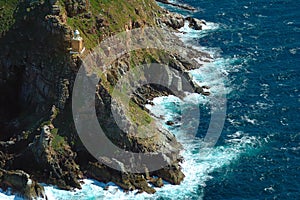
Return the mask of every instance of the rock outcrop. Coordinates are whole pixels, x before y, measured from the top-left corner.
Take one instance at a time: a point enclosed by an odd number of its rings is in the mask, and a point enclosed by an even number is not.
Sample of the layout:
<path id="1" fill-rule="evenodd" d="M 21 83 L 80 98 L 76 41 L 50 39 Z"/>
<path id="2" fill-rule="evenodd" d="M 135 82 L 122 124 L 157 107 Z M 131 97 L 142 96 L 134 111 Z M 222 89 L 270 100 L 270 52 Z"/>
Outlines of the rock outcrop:
<path id="1" fill-rule="evenodd" d="M 189 23 L 189 27 L 190 27 L 196 30 L 202 30 L 203 25 L 206 25 L 206 22 L 204 20 L 200 20 L 195 18 L 189 17 L 186 18 L 186 19 Z"/>
<path id="2" fill-rule="evenodd" d="M 160 23 L 166 24 L 168 26 L 176 30 L 181 28 L 184 27 L 185 23 L 188 23 L 189 27 L 195 30 L 202 30 L 204 25 L 206 25 L 206 21 L 191 17 L 186 17 L 186 19 L 183 15 L 176 13 L 172 13 L 168 11 L 164 11 L 162 16 L 161 17 L 158 21 Z"/>
<path id="3" fill-rule="evenodd" d="M 11 187 L 14 191 L 16 191 L 21 194 L 20 195 L 26 199 L 31 200 L 39 198 L 46 199 L 47 199 L 43 186 L 42 186 L 35 181 L 30 178 L 30 175 L 21 170 L 9 171 L 4 170 L 0 168 L 0 186 L 3 188 Z"/>
<path id="4" fill-rule="evenodd" d="M 66 0 L 65 3 L 66 10 L 69 16 L 72 17 L 85 12 L 88 10 L 88 3 L 90 3 L 86 0 Z"/>
<path id="5" fill-rule="evenodd" d="M 53 137 L 48 126 L 44 125 L 41 130 L 41 134 L 34 139 L 33 143 L 29 144 L 25 154 L 20 157 L 24 160 L 28 157 L 33 156 L 34 160 L 38 166 L 43 167 L 45 173 L 48 173 L 49 179 L 52 179 L 54 183 L 61 188 L 66 189 L 77 188 L 81 188 L 78 178 L 82 178 L 82 172 L 80 171 L 80 167 L 76 164 L 75 159 L 76 155 L 67 144 L 63 144 L 62 149 L 64 151 L 57 151 L 52 147 Z"/>
<path id="6" fill-rule="evenodd" d="M 102 182 L 106 183 L 111 182 L 113 182 L 126 191 L 138 190 L 143 191 L 144 191 L 151 194 L 155 193 L 155 189 L 149 186 L 146 178 L 145 175 L 139 174 L 132 174 L 115 170 L 108 167 L 104 165 L 97 163 L 90 163 L 87 170 L 88 170 L 88 174 L 90 177 Z"/>
<path id="7" fill-rule="evenodd" d="M 184 25 L 185 20 L 183 16 L 179 14 L 176 13 L 166 12 L 165 16 L 164 14 L 163 16 L 160 20 L 160 21 L 168 26 L 172 27 L 174 29 L 179 29 L 183 27 Z"/>

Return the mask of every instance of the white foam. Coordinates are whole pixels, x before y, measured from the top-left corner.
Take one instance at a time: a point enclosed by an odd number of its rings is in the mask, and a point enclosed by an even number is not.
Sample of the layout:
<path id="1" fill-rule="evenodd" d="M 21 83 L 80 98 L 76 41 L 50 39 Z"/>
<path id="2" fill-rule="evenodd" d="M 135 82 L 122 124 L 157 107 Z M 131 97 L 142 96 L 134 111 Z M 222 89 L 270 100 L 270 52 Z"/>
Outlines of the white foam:
<path id="1" fill-rule="evenodd" d="M 54 199 L 65 200 L 80 200 L 101 199 L 109 200 L 120 199 L 142 199 L 147 196 L 150 197 L 150 195 L 146 194 L 140 195 L 136 195 L 137 191 L 133 191 L 126 193 L 119 188 L 119 187 L 112 183 L 105 184 L 94 180 L 86 179 L 85 179 L 83 184 L 82 185 L 82 189 L 78 189 L 74 191 L 68 191 L 60 190 L 54 187 L 49 186 L 45 186 L 46 195 L 47 195 L 50 200 Z"/>
<path id="2" fill-rule="evenodd" d="M 3 200 L 23 200 L 23 198 L 22 198 L 17 195 L 13 195 L 10 188 L 6 191 L 2 191 L 4 190 L 0 189 L 0 199 Z"/>
<path id="3" fill-rule="evenodd" d="M 170 131 L 174 133 L 185 149 L 182 153 L 185 161 L 182 164 L 182 169 L 186 176 L 183 182 L 178 186 L 168 185 L 160 188 L 154 196 L 161 196 L 172 199 L 175 197 L 179 199 L 186 199 L 191 198 L 191 195 L 198 198 L 203 196 L 203 189 L 206 185 L 206 181 L 207 181 L 213 178 L 210 173 L 217 169 L 228 165 L 238 159 L 241 154 L 246 153 L 249 148 L 252 148 L 260 144 L 259 140 L 253 136 L 248 136 L 242 132 L 237 132 L 233 134 L 225 141 L 226 145 L 224 146 L 220 146 L 209 149 L 203 149 L 204 145 L 201 139 L 188 140 L 184 140 L 184 137 L 178 137 L 176 129 L 170 129 Z M 241 66 L 235 64 L 238 60 L 238 58 L 229 59 L 219 58 L 219 49 L 212 48 L 208 49 L 204 47 L 195 46 L 192 47 L 207 52 L 212 56 L 210 63 L 199 58 L 195 58 L 195 60 L 204 66 L 199 68 L 200 69 L 191 70 L 190 73 L 195 81 L 201 86 L 208 85 L 210 88 L 211 96 L 207 97 L 197 94 L 189 94 L 180 104 L 198 104 L 201 106 L 206 106 L 214 95 L 226 95 L 231 92 L 231 84 L 228 78 L 228 74 L 232 71 L 238 71 Z M 147 107 L 152 113 L 165 116 L 166 114 L 169 120 L 171 118 L 175 115 L 172 112 L 172 107 L 168 107 L 169 103 L 175 100 L 174 97 L 159 97 L 154 99 L 154 106 L 149 106 Z M 187 32 L 178 34 L 184 42 L 187 42 L 194 38 L 204 37 L 206 32 L 190 29 L 187 24 L 179 31 Z M 250 123 L 256 123 L 255 119 L 244 118 Z M 209 24 L 211 29 L 219 27 L 214 24 Z M 231 123 L 238 125 L 239 122 L 231 119 Z M 198 187 L 202 185 L 202 189 Z"/>
<path id="4" fill-rule="evenodd" d="M 257 120 L 255 119 L 250 119 L 249 116 L 245 115 L 241 117 L 242 119 L 243 120 L 249 123 L 254 125 L 257 124 Z"/>
<path id="5" fill-rule="evenodd" d="M 230 59 L 218 58 L 213 61 L 208 63 L 207 62 L 203 63 L 203 67 L 193 70 L 190 71 L 195 81 L 201 86 L 208 85 L 210 88 L 211 95 L 226 95 L 230 93 L 232 91 L 230 82 L 228 78 L 228 74 L 233 70 L 237 70 L 237 66 L 233 67 L 232 67 L 236 61 L 238 59 Z"/>
<path id="6" fill-rule="evenodd" d="M 184 26 L 182 28 L 178 29 L 179 33 L 174 33 L 182 39 L 182 41 L 187 42 L 191 42 L 193 39 L 198 38 L 196 39 L 201 38 L 207 35 L 212 31 L 214 31 L 219 28 L 219 25 L 215 23 L 211 22 L 206 22 L 206 25 L 203 24 L 202 29 L 203 30 L 195 30 L 189 27 L 189 22 L 185 22 Z"/>

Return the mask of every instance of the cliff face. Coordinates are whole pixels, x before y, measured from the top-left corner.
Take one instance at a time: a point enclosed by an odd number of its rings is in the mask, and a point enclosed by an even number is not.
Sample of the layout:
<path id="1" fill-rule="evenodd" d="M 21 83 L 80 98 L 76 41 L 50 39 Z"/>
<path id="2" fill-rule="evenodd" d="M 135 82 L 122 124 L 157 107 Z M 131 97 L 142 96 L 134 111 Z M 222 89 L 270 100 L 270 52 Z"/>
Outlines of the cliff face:
<path id="1" fill-rule="evenodd" d="M 119 112 L 124 119 L 128 123 L 130 132 L 135 132 L 142 124 L 151 124 L 150 129 L 144 130 L 145 134 L 150 131 L 154 138 L 142 139 L 130 135 L 125 131 L 120 129 L 113 120 L 111 106 L 111 89 L 125 72 L 129 71 L 134 65 L 151 62 L 164 63 L 169 65 L 178 72 L 167 72 L 169 82 L 178 77 L 176 73 L 185 73 L 187 80 L 191 81 L 185 70 L 193 68 L 193 62 L 185 60 L 176 55 L 172 55 L 154 50 L 149 50 L 124 56 L 119 60 L 114 62 L 106 73 L 105 77 L 99 84 L 96 97 L 96 108 L 99 122 L 106 130 L 107 136 L 118 146 L 134 152 L 162 152 L 168 161 L 168 165 L 163 169 L 151 173 L 137 174 L 114 170 L 100 163 L 86 150 L 77 135 L 74 125 L 71 108 L 71 96 L 76 74 L 83 60 L 78 56 L 71 56 L 68 51 L 73 31 L 78 28 L 82 34 L 87 48 L 87 52 L 105 38 L 118 32 L 128 29 L 165 24 L 174 28 L 180 28 L 183 24 L 184 19 L 179 16 L 175 16 L 160 9 L 153 0 L 104 1 L 90 0 L 41 0 L 33 1 L 27 0 L 8 3 L 0 3 L 1 18 L 0 43 L 1 50 L 0 57 L 0 87 L 1 91 L 0 102 L 0 178 L 2 187 L 10 186 L 22 193 L 29 198 L 27 193 L 11 182 L 3 179 L 5 173 L 29 173 L 35 181 L 54 184 L 64 189 L 81 188 L 78 179 L 88 176 L 104 182 L 112 181 L 126 190 L 138 189 L 152 194 L 155 190 L 147 185 L 147 180 L 158 186 L 162 186 L 162 178 L 173 184 L 179 184 L 184 177 L 179 165 L 181 158 L 179 154 L 181 146 L 173 135 L 159 128 L 150 116 L 144 106 L 148 100 L 156 96 L 170 94 L 166 88 L 153 85 L 147 85 L 139 89 L 130 101 L 130 109 L 126 110 L 121 103 Z M 201 93 L 202 89 L 191 82 L 196 92 Z M 43 196 L 43 192 L 36 192 L 33 196 Z M 43 188 L 36 183 L 34 188 Z M 20 169 L 26 172 L 15 171 Z M 122 164 L 122 159 L 117 161 Z"/>

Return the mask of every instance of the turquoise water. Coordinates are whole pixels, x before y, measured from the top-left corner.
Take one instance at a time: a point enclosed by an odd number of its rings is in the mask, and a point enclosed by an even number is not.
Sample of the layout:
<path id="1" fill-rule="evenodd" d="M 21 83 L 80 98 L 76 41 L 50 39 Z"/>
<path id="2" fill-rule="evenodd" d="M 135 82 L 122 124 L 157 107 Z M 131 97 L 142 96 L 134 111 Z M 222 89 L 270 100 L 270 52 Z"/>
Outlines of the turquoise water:
<path id="1" fill-rule="evenodd" d="M 70 192 L 58 190 L 50 186 L 46 186 L 46 192 L 50 199 L 146 199 L 266 199 L 300 199 L 300 134 L 299 111 L 300 95 L 299 90 L 300 74 L 299 70 L 300 56 L 300 2 L 288 0 L 234 1 L 225 0 L 221 1 L 211 0 L 185 0 L 181 1 L 198 8 L 199 12 L 191 13 L 170 7 L 167 9 L 209 21 L 205 31 L 194 31 L 185 26 L 182 30 L 188 33 L 180 36 L 185 42 L 210 53 L 214 58 L 210 64 L 205 64 L 202 68 L 191 71 L 195 80 L 201 84 L 211 86 L 212 97 L 221 94 L 225 94 L 227 98 L 227 113 L 223 130 L 216 146 L 210 149 L 203 149 L 203 140 L 210 122 L 210 116 L 215 111 L 209 108 L 210 98 L 192 94 L 181 100 L 174 97 L 161 97 L 154 100 L 155 106 L 148 106 L 154 115 L 164 115 L 166 120 L 176 120 L 180 114 L 178 107 L 179 103 L 183 108 L 188 108 L 192 103 L 200 106 L 200 119 L 192 119 L 200 122 L 197 137 L 192 139 L 184 137 L 185 132 L 177 128 L 165 126 L 178 137 L 185 149 L 182 153 L 185 160 L 182 165 L 186 178 L 179 187 L 167 184 L 162 188 L 157 188 L 157 193 L 153 195 L 143 194 L 135 195 L 134 191 L 126 195 L 111 183 L 108 190 L 103 190 L 104 184 L 91 180 L 86 180 L 82 190 Z M 1 199 L 13 199 L 16 197 L 2 194 Z"/>

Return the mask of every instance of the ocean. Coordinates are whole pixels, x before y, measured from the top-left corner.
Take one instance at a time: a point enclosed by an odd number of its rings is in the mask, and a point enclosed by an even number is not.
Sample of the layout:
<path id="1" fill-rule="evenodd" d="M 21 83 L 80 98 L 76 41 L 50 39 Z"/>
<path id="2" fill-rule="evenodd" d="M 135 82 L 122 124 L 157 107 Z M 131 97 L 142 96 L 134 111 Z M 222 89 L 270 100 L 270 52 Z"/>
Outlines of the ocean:
<path id="1" fill-rule="evenodd" d="M 147 106 L 155 116 L 164 115 L 166 120 L 176 120 L 180 114 L 177 104 L 186 108 L 191 104 L 197 104 L 200 108 L 200 118 L 192 119 L 200 121 L 196 139 L 182 137 L 181 129 L 165 125 L 171 132 L 178 136 L 178 140 L 183 144 L 184 150 L 182 154 L 185 161 L 181 164 L 186 177 L 180 185 L 176 186 L 165 183 L 165 187 L 157 188 L 155 195 L 143 194 L 135 195 L 135 192 L 124 193 L 111 183 L 108 190 L 104 190 L 105 184 L 92 180 L 84 180 L 83 189 L 71 192 L 59 190 L 51 186 L 45 186 L 46 192 L 50 199 L 66 200 L 119 199 L 154 199 L 158 200 L 187 199 L 226 199 L 230 200 L 251 199 L 300 199 L 300 106 L 300 94 L 299 90 L 300 76 L 300 2 L 289 0 L 262 0 L 258 1 L 234 0 L 178 0 L 177 2 L 188 4 L 197 8 L 197 12 L 192 13 L 169 6 L 161 5 L 172 11 L 202 19 L 208 22 L 204 30 L 198 31 L 193 30 L 186 26 L 181 29 L 187 34 L 179 34 L 184 42 L 209 53 L 213 56 L 213 60 L 199 69 L 190 71 L 195 80 L 201 84 L 210 86 L 211 98 L 193 94 L 181 100 L 173 96 L 155 98 L 153 106 Z M 217 144 L 203 153 L 203 139 L 207 131 L 214 109 L 209 106 L 212 96 L 221 94 L 225 95 L 227 100 L 227 108 L 224 126 Z M 0 199 L 18 199 L 13 195 L 0 193 Z"/>

